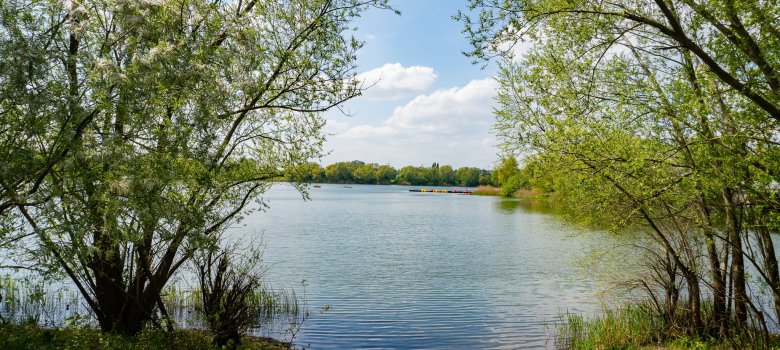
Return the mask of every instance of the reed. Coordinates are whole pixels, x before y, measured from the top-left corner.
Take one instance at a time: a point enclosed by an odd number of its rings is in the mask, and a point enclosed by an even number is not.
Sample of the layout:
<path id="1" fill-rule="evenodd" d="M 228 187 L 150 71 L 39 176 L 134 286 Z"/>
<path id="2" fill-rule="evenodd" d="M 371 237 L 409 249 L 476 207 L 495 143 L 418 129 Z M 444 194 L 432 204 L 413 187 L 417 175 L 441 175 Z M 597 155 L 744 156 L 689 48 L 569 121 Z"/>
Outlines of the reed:
<path id="1" fill-rule="evenodd" d="M 500 191 L 501 189 L 496 187 L 490 186 L 478 186 L 472 193 L 472 194 L 477 195 L 498 196 L 502 193 Z"/>
<path id="2" fill-rule="evenodd" d="M 605 309 L 602 314 L 588 319 L 580 315 L 564 313 L 560 314 L 557 321 L 556 348 L 566 349 L 637 349 L 650 344 L 657 344 L 665 340 L 665 332 L 666 328 L 664 322 L 649 314 L 642 307 L 625 307 L 617 309 Z"/>
<path id="3" fill-rule="evenodd" d="M 266 327 L 273 327 L 285 330 L 293 324 L 300 324 L 302 320 L 306 318 L 307 314 L 305 303 L 305 299 L 299 297 L 293 289 L 273 289 L 267 286 L 262 286 L 251 293 L 251 304 L 256 309 L 251 313 L 257 316 L 257 324 Z M 206 329 L 203 317 L 202 290 L 195 288 L 187 288 L 174 284 L 162 293 L 162 298 L 171 319 L 181 328 Z M 259 331 L 261 327 L 256 327 L 255 331 Z"/>
<path id="4" fill-rule="evenodd" d="M 587 318 L 580 315 L 568 313 L 559 313 L 555 323 L 554 345 L 556 349 L 600 350 L 605 349 L 774 349 L 780 348 L 780 339 L 776 336 L 770 336 L 756 328 L 745 329 L 737 333 L 730 333 L 720 339 L 704 335 L 691 335 L 685 325 L 690 315 L 683 309 L 676 309 L 673 317 L 663 317 L 654 312 L 650 303 L 640 303 L 619 308 L 604 308 L 601 314 Z M 710 316 L 712 312 L 710 305 L 702 309 L 705 318 Z"/>
<path id="5" fill-rule="evenodd" d="M 61 326 L 81 317 L 78 312 L 89 313 L 85 310 L 79 310 L 80 294 L 66 286 L 31 276 L 13 276 L 8 274 L 0 277 L 0 321 L 7 322 L 32 322 L 47 326 Z"/>
<path id="6" fill-rule="evenodd" d="M 33 334 L 49 337 L 47 329 L 52 331 L 70 329 L 66 337 L 89 337 L 101 332 L 92 329 L 96 324 L 94 316 L 81 300 L 81 295 L 75 290 L 62 283 L 54 283 L 30 276 L 15 276 L 9 275 L 0 276 L 0 325 L 7 327 L 42 327 Z M 305 303 L 305 292 L 301 298 L 293 289 L 274 289 L 267 286 L 262 286 L 251 293 L 251 305 L 255 308 L 251 314 L 258 316 L 250 333 L 249 339 L 258 334 L 271 335 L 292 341 L 309 315 Z M 203 332 L 207 328 L 204 322 L 202 302 L 202 291 L 197 288 L 191 288 L 185 283 L 174 283 L 164 291 L 161 296 L 169 316 L 178 332 Z"/>

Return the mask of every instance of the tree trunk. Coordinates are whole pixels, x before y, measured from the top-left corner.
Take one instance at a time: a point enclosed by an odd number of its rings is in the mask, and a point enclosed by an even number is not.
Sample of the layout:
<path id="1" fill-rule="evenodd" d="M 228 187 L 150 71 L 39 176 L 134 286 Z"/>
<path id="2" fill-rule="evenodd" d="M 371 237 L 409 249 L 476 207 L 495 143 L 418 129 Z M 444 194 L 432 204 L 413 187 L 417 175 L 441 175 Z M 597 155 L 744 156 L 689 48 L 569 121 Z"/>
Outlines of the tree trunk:
<path id="1" fill-rule="evenodd" d="M 731 276 L 733 287 L 734 314 L 737 327 L 742 328 L 746 326 L 747 322 L 747 307 L 746 303 L 747 299 L 743 251 L 742 245 L 740 221 L 737 217 L 733 190 L 730 188 L 723 188 L 722 194 L 727 221 L 727 226 L 729 241 L 731 248 Z"/>
<path id="2" fill-rule="evenodd" d="M 95 252 L 90 256 L 89 267 L 94 275 L 95 299 L 98 306 L 96 313 L 101 330 L 105 332 L 130 336 L 135 335 L 141 331 L 146 323 L 152 318 L 154 301 L 144 295 L 141 288 L 128 288 L 123 276 L 124 266 L 118 250 L 118 242 L 114 241 L 110 235 L 102 231 L 94 233 Z"/>
<path id="3" fill-rule="evenodd" d="M 780 272 L 778 268 L 778 263 L 774 247 L 770 233 L 766 226 L 761 225 L 757 230 L 763 255 L 765 272 L 768 280 L 766 282 L 770 284 L 772 292 L 776 316 L 779 321 L 780 319 L 780 291 L 778 291 L 780 284 Z"/>
<path id="4" fill-rule="evenodd" d="M 726 287 L 725 279 L 722 273 L 714 240 L 711 233 L 705 235 L 707 242 L 707 251 L 712 281 L 713 303 L 713 313 L 712 318 L 713 326 L 717 331 L 717 336 L 721 337 L 725 335 L 728 317 L 726 311 Z"/>
<path id="5" fill-rule="evenodd" d="M 700 287 L 698 277 L 691 271 L 687 269 L 684 269 L 686 282 L 688 284 L 689 294 L 689 304 L 691 312 L 691 323 L 689 327 L 689 331 L 690 335 L 694 336 L 701 335 L 703 328 L 703 324 L 701 316 L 701 306 Z"/>

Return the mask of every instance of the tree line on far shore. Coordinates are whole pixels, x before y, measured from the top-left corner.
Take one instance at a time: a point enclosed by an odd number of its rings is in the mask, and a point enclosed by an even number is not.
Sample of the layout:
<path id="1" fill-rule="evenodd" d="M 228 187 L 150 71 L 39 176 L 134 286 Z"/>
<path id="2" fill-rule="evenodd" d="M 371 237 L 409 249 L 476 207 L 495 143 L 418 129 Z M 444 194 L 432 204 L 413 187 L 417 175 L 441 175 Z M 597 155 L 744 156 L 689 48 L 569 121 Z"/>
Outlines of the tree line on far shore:
<path id="1" fill-rule="evenodd" d="M 407 166 L 397 169 L 389 165 L 383 165 L 355 160 L 331 164 L 323 168 L 320 164 L 312 162 L 301 165 L 290 170 L 285 174 L 287 179 L 297 182 L 316 183 L 384 184 L 390 184 L 424 186 L 453 186 L 474 187 L 482 185 L 496 185 L 493 171 L 472 167 L 463 167 L 456 169 L 449 165 L 441 165 L 435 162 L 430 166 Z"/>

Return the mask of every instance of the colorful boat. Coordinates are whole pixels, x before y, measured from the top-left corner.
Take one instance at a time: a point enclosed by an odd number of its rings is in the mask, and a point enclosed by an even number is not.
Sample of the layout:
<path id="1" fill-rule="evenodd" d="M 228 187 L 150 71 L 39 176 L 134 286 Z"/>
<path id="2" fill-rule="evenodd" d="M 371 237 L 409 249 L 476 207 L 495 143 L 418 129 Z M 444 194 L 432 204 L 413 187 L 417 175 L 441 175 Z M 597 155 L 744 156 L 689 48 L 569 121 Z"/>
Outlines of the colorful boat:
<path id="1" fill-rule="evenodd" d="M 469 195 L 473 193 L 471 190 L 460 190 L 432 189 L 428 189 L 422 188 L 424 189 L 410 189 L 409 192 L 431 193 L 439 193 L 460 194 L 467 194 Z"/>

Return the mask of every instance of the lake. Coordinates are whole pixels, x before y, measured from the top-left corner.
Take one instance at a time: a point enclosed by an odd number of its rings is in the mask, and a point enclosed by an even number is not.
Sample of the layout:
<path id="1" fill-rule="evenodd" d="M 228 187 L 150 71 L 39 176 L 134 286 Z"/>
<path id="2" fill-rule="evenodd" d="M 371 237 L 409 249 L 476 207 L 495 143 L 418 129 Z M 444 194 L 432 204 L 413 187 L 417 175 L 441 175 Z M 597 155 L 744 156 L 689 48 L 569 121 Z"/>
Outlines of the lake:
<path id="1" fill-rule="evenodd" d="M 577 257 L 586 252 L 594 237 L 587 235 L 572 236 L 575 230 L 537 204 L 494 197 L 431 193 L 413 193 L 405 186 L 336 185 L 325 184 L 320 188 L 310 188 L 311 201 L 305 201 L 291 185 L 276 185 L 263 196 L 270 206 L 266 212 L 251 214 L 232 233 L 244 236 L 262 236 L 266 246 L 264 260 L 270 267 L 267 280 L 275 287 L 294 287 L 300 295 L 302 279 L 306 281 L 306 300 L 312 316 L 296 338 L 296 343 L 310 349 L 443 348 L 484 349 L 553 348 L 554 322 L 560 311 L 591 314 L 600 309 L 596 283 L 582 274 L 575 265 Z M 326 304 L 330 307 L 325 313 L 318 312 Z"/>

